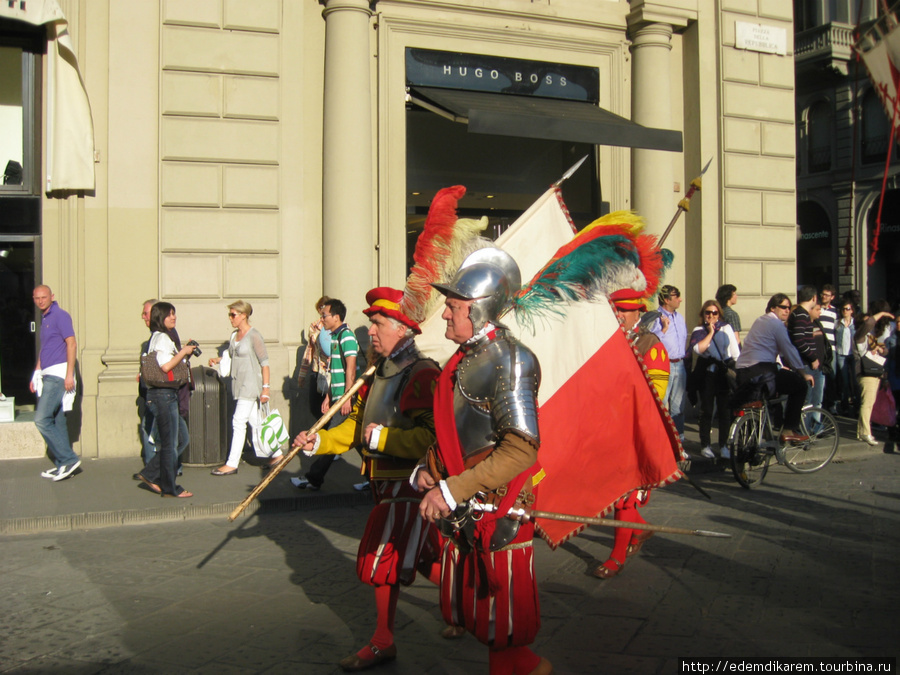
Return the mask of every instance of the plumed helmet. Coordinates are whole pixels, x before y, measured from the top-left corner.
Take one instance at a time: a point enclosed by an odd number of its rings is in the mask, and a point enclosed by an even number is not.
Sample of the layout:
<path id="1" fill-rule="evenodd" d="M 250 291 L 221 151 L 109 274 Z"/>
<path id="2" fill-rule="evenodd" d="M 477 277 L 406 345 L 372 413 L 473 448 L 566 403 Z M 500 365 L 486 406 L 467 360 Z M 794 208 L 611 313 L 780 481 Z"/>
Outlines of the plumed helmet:
<path id="1" fill-rule="evenodd" d="M 483 248 L 469 255 L 464 261 L 449 284 L 431 284 L 444 295 L 474 301 L 470 309 L 470 318 L 476 335 L 489 322 L 496 323 L 498 319 L 511 303 L 513 296 L 521 288 L 521 275 L 515 260 L 506 252 L 497 248 Z"/>

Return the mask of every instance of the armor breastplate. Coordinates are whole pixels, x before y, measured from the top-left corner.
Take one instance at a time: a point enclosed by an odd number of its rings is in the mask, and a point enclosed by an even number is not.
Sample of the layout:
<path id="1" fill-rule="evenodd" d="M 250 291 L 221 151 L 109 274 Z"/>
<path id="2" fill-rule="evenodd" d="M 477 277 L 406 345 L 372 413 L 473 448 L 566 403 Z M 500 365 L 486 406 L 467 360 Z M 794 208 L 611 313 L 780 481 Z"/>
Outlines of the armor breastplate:
<path id="1" fill-rule="evenodd" d="M 537 413 L 537 395 L 540 379 L 540 368 L 532 352 L 509 335 L 505 329 L 498 329 L 496 337 L 492 340 L 486 339 L 477 345 L 460 362 L 457 369 L 457 383 L 454 389 L 454 412 L 457 431 L 464 458 L 496 442 L 501 431 L 514 430 L 539 444 Z"/>
<path id="2" fill-rule="evenodd" d="M 377 369 L 368 395 L 366 399 L 361 429 L 365 429 L 371 423 L 402 429 L 408 429 L 414 426 L 413 421 L 401 412 L 399 405 L 401 396 L 414 366 L 423 359 L 413 343 L 409 348 L 402 351 L 393 358 L 385 359 Z"/>
<path id="3" fill-rule="evenodd" d="M 513 430 L 539 444 L 537 413 L 537 395 L 540 378 L 540 370 L 537 360 L 529 349 L 519 343 L 504 329 L 498 328 L 494 339 L 486 338 L 475 346 L 460 362 L 457 368 L 453 402 L 456 428 L 464 460 L 495 444 L 504 430 Z M 519 528 L 519 521 L 501 517 L 496 523 L 490 543 L 490 551 L 499 550 L 515 538 Z M 474 522 L 470 520 L 460 529 L 470 545 L 474 542 Z M 453 527 L 442 521 L 441 530 L 448 537 Z M 475 464 L 483 458 L 472 458 Z"/>

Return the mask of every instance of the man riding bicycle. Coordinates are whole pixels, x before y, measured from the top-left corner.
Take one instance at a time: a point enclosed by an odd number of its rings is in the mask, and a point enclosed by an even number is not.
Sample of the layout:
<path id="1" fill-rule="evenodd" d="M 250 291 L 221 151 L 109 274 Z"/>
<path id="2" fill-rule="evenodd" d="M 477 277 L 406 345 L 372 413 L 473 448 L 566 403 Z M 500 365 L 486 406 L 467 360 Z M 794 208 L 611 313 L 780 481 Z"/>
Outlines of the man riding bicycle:
<path id="1" fill-rule="evenodd" d="M 767 394 L 770 398 L 780 395 L 787 395 L 787 402 L 780 440 L 783 443 L 804 441 L 809 439 L 801 430 L 800 418 L 808 386 L 813 384 L 813 377 L 803 372 L 805 364 L 790 339 L 785 323 L 791 311 L 791 300 L 786 294 L 779 293 L 772 296 L 768 302 L 765 314 L 755 321 L 743 341 L 742 350 L 736 362 L 736 374 L 739 391 L 753 385 L 764 386 Z M 784 367 L 777 362 L 779 355 Z"/>

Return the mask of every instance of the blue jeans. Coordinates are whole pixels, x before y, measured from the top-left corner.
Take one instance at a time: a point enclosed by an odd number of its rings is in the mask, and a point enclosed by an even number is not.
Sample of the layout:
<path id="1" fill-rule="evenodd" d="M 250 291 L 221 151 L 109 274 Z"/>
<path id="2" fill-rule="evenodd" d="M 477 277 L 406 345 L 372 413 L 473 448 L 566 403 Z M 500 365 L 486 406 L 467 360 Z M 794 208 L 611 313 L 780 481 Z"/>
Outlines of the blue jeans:
<path id="1" fill-rule="evenodd" d="M 157 429 L 156 442 L 157 451 L 141 472 L 148 481 L 158 485 L 163 493 L 176 495 L 184 490 L 176 484 L 176 447 L 178 443 L 180 426 L 183 421 L 178 411 L 177 393 L 174 389 L 158 388 L 150 388 L 147 395 L 147 408 L 154 416 Z"/>
<path id="2" fill-rule="evenodd" d="M 859 397 L 857 377 L 855 371 L 856 362 L 853 353 L 846 355 L 835 354 L 836 372 L 841 405 L 844 412 L 849 411 L 851 404 L 851 399 L 855 405 L 859 405 Z"/>
<path id="3" fill-rule="evenodd" d="M 62 399 L 65 392 L 65 382 L 63 378 L 45 375 L 42 379 L 42 392 L 37 404 L 34 421 L 37 427 L 48 446 L 48 452 L 56 467 L 67 466 L 75 463 L 80 460 L 73 450 L 69 438 L 65 414 L 62 408 Z"/>
<path id="4" fill-rule="evenodd" d="M 664 402 L 680 435 L 684 436 L 684 421 L 683 404 L 685 395 L 686 383 L 686 379 L 685 360 L 677 362 L 670 362 L 670 373 Z"/>
<path id="5" fill-rule="evenodd" d="M 813 369 L 805 366 L 804 371 L 808 374 L 812 376 L 814 381 L 813 386 L 808 389 L 805 401 L 806 404 L 816 407 L 821 407 L 824 395 L 825 379 L 825 374 L 819 369 Z M 814 420 L 817 424 L 820 420 L 820 415 L 814 415 Z"/>
<path id="6" fill-rule="evenodd" d="M 156 453 L 156 440 L 158 433 L 158 426 L 153 415 L 145 404 L 145 411 L 140 423 L 140 433 L 142 444 L 142 457 L 145 465 L 149 463 L 152 458 Z M 176 445 L 178 461 L 176 466 L 180 466 L 181 461 L 180 459 L 184 451 L 188 446 L 190 442 L 189 430 L 185 419 L 179 415 L 178 436 L 178 440 Z"/>

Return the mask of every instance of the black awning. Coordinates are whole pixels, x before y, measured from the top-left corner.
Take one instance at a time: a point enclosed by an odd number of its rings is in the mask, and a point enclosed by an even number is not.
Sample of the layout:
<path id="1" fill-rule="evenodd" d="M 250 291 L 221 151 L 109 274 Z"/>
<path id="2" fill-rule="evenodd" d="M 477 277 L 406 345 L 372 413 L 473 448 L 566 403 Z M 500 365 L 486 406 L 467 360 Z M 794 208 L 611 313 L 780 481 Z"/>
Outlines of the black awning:
<path id="1" fill-rule="evenodd" d="M 590 144 L 681 152 L 683 148 L 682 133 L 677 131 L 644 127 L 588 102 L 427 87 L 410 87 L 410 97 L 414 103 L 455 121 L 467 124 L 469 132 L 486 134 L 577 142 Z"/>

